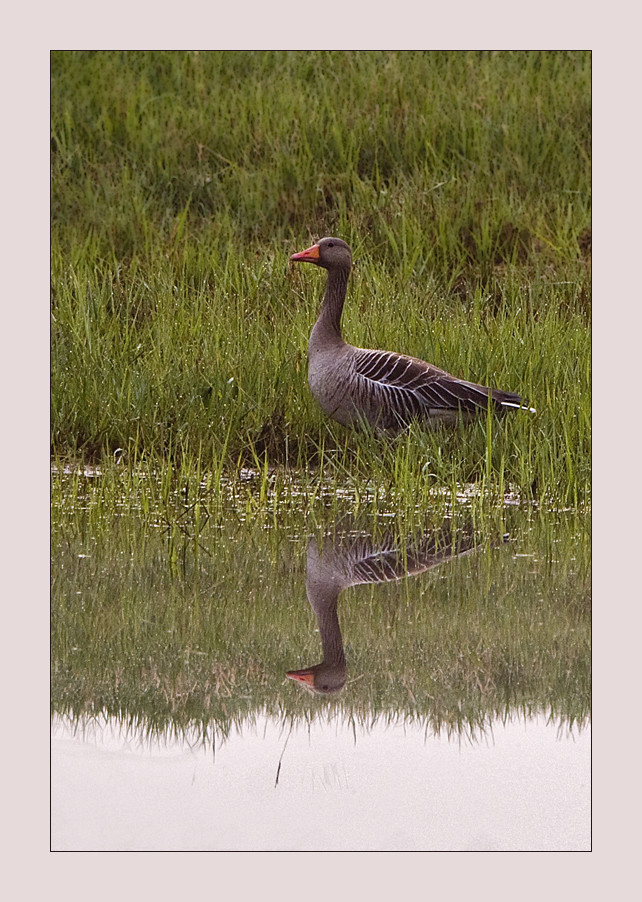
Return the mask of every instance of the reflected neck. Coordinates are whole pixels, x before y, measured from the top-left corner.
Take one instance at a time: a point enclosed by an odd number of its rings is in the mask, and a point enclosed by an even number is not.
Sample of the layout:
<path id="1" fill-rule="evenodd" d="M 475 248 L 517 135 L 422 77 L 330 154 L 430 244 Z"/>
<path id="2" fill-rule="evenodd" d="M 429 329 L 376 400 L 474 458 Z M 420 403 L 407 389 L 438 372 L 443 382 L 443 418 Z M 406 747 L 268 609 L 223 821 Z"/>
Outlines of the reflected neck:
<path id="1" fill-rule="evenodd" d="M 323 661 L 324 665 L 345 666 L 346 662 L 342 637 L 339 624 L 337 607 L 338 593 L 332 603 L 319 609 L 315 607 L 315 612 L 318 622 L 323 652 Z"/>

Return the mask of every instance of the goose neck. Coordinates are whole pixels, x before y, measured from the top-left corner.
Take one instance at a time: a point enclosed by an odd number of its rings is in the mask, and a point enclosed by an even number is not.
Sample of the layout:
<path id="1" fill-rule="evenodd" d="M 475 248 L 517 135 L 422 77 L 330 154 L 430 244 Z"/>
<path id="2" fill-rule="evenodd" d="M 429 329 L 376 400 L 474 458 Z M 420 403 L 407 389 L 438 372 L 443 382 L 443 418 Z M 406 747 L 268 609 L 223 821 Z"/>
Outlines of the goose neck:
<path id="1" fill-rule="evenodd" d="M 341 338 L 340 324 L 350 272 L 349 268 L 334 268 L 329 270 L 325 292 L 319 316 L 318 323 L 323 325 L 325 330 Z"/>

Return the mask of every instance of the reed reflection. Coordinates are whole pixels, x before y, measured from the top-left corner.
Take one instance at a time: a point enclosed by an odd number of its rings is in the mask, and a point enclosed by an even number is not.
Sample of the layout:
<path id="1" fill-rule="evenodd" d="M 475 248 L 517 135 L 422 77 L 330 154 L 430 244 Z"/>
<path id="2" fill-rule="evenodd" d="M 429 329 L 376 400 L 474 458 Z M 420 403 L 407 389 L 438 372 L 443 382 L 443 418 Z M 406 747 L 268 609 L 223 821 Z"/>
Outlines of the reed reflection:
<path id="1" fill-rule="evenodd" d="M 307 550 L 306 595 L 318 622 L 324 659 L 319 663 L 302 669 L 287 671 L 285 675 L 320 695 L 338 693 L 346 683 L 347 669 L 343 640 L 338 617 L 338 600 L 340 592 L 351 586 L 395 581 L 422 573 L 430 569 L 474 550 L 475 544 L 472 532 L 462 529 L 456 532 L 450 524 L 413 541 L 402 543 L 390 537 L 376 543 L 371 536 L 345 532 L 324 538 L 320 548 L 317 539 L 310 539 Z"/>

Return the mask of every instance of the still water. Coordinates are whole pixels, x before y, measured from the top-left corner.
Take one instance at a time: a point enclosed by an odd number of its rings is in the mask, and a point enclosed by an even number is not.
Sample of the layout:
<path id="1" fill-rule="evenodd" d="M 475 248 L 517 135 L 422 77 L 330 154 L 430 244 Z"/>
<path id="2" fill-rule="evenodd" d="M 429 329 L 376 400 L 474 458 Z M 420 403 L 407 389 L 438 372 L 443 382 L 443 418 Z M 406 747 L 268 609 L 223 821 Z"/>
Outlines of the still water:
<path id="1" fill-rule="evenodd" d="M 436 516 L 410 531 L 395 516 L 302 515 L 286 511 L 252 518 L 230 509 L 200 530 L 175 528 L 179 519 L 124 507 L 114 511 L 95 500 L 95 488 L 77 483 L 58 501 L 52 520 L 52 849 L 62 850 L 590 850 L 590 538 L 588 515 L 511 508 L 482 521 L 465 513 Z"/>
<path id="2" fill-rule="evenodd" d="M 590 729 L 570 732 L 540 716 L 494 724 L 474 741 L 437 736 L 420 725 L 376 723 L 371 729 L 333 721 L 301 724 L 290 732 L 275 718 L 267 716 L 250 725 L 242 724 L 214 751 L 211 744 L 162 736 L 152 742 L 122 731 L 114 718 L 91 724 L 81 731 L 57 717 L 53 726 L 52 816 L 53 848 L 61 850 L 532 850 L 590 850 Z"/>

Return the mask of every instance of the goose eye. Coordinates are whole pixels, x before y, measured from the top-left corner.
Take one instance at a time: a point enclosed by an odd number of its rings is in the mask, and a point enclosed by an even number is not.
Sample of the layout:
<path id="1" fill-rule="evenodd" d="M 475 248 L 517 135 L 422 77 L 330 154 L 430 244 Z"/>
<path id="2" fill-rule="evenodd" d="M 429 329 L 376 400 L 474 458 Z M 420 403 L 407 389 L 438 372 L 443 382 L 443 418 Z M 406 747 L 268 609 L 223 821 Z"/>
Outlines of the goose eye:
<path id="1" fill-rule="evenodd" d="M 333 242 L 329 242 L 327 246 L 327 247 L 332 248 L 330 247 L 334 247 L 334 243 Z"/>

